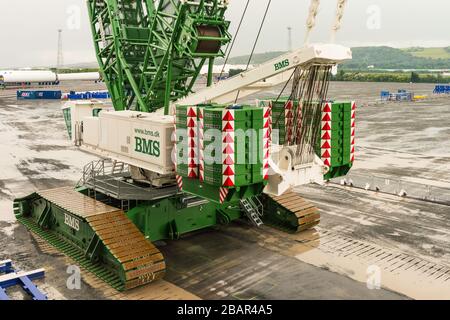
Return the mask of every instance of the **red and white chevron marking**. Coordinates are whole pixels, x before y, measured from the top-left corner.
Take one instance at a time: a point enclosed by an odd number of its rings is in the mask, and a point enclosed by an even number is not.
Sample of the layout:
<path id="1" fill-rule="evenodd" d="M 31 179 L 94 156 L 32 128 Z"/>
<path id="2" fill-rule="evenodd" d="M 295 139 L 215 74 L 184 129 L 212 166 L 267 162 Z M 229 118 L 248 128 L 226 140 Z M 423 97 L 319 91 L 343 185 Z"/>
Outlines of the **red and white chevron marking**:
<path id="1" fill-rule="evenodd" d="M 198 108 L 198 145 L 199 167 L 199 178 L 200 182 L 204 182 L 204 109 L 202 108 Z"/>
<path id="2" fill-rule="evenodd" d="M 350 161 L 352 164 L 355 160 L 355 147 L 356 127 L 356 113 L 357 107 L 355 102 L 352 102 L 351 121 L 351 133 L 350 140 L 351 138 L 350 147 L 351 148 L 350 155 Z"/>
<path id="3" fill-rule="evenodd" d="M 332 152 L 331 148 L 332 144 L 332 108 L 330 103 L 326 103 L 323 108 L 322 117 L 322 123 L 321 128 L 322 126 L 321 139 L 321 156 L 322 160 L 327 167 L 331 167 L 331 156 Z"/>
<path id="4" fill-rule="evenodd" d="M 229 189 L 222 187 L 221 189 L 220 187 L 219 194 L 219 199 L 221 204 L 223 204 L 225 201 L 229 193 Z"/>
<path id="5" fill-rule="evenodd" d="M 272 123 L 271 125 L 272 120 L 271 113 L 271 108 L 269 107 L 264 107 L 263 110 L 263 178 L 266 180 L 270 179 L 269 178 L 269 167 L 270 169 L 269 163 L 270 155 L 271 139 Z"/>
<path id="6" fill-rule="evenodd" d="M 235 114 L 234 110 L 228 110 L 224 109 L 222 113 L 222 156 L 223 174 L 222 187 L 235 187 Z"/>
<path id="7" fill-rule="evenodd" d="M 272 118 L 273 112 L 273 101 L 271 100 L 259 100 L 258 102 L 258 106 L 262 108 L 269 108 L 270 112 L 270 128 L 269 132 L 270 138 L 270 144 L 272 144 L 273 140 L 273 135 L 272 137 L 273 131 L 273 116 Z"/>
<path id="8" fill-rule="evenodd" d="M 291 145 L 293 141 L 293 135 L 294 115 L 294 105 L 293 101 L 287 101 L 286 105 L 285 106 L 285 120 L 286 134 L 285 141 L 289 144 L 287 145 Z"/>
<path id="9" fill-rule="evenodd" d="M 198 179 L 198 153 L 197 149 L 198 145 L 198 141 L 197 130 L 198 130 L 197 123 L 197 107 L 188 107 L 187 110 L 187 124 L 188 146 L 188 178 L 194 179 Z"/>
<path id="10" fill-rule="evenodd" d="M 272 136 L 273 132 L 273 119 L 272 115 L 273 109 L 273 102 L 271 101 L 269 101 L 268 106 L 270 113 L 270 127 L 269 132 L 270 138 L 269 136 L 270 144 L 272 144 L 273 140 Z"/>
<path id="11" fill-rule="evenodd" d="M 178 141 L 177 136 L 177 123 L 176 108 L 174 111 L 173 118 L 174 130 L 172 135 L 171 140 L 174 145 L 172 153 L 172 158 L 174 162 L 175 172 L 177 171 L 178 158 L 177 151 L 177 145 Z"/>
<path id="12" fill-rule="evenodd" d="M 181 176 L 177 175 L 176 176 L 176 180 L 179 191 L 182 191 L 183 189 L 183 178 Z"/>

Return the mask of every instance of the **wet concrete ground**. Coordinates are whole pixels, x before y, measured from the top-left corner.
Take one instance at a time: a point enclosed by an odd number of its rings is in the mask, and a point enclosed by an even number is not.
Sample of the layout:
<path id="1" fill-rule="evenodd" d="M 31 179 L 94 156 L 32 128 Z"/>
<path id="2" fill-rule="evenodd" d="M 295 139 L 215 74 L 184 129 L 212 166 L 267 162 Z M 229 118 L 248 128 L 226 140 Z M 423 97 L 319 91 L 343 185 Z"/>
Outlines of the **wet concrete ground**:
<path id="1" fill-rule="evenodd" d="M 188 235 L 183 240 L 159 244 L 169 266 L 166 280 L 202 298 L 211 299 L 247 298 L 264 299 L 364 299 L 447 298 L 450 261 L 449 207 L 435 204 L 329 185 L 301 187 L 298 191 L 322 210 L 322 223 L 314 232 L 295 236 L 285 234 L 267 227 L 257 230 L 242 223 Z M 72 147 L 68 141 L 60 108 L 62 102 L 43 102 L 17 101 L 5 92 L 0 92 L 0 133 L 2 137 L 0 163 L 0 259 L 13 259 L 22 269 L 48 268 L 48 276 L 43 285 L 52 298 L 85 299 L 105 298 L 103 294 L 84 284 L 81 290 L 69 291 L 65 285 L 67 264 L 62 258 L 43 254 L 25 229 L 14 222 L 11 200 L 39 189 L 73 185 L 79 179 L 84 165 L 95 158 Z M 399 84 L 332 83 L 330 97 L 356 100 L 360 106 L 358 113 L 358 160 L 353 170 L 367 174 L 381 174 L 406 178 L 419 178 L 430 181 L 450 182 L 450 169 L 447 161 L 450 157 L 448 131 L 450 118 L 444 115 L 450 108 L 450 97 L 435 98 L 419 103 L 393 103 L 382 105 L 375 103 L 380 90 L 406 88 Z M 371 265 L 381 268 L 381 290 L 367 289 L 368 269 Z M 414 91 L 420 94 L 432 92 L 432 85 L 415 85 Z M 425 290 L 415 290 L 419 285 Z M 259 96 L 270 96 L 270 92 Z"/>
<path id="2" fill-rule="evenodd" d="M 215 230 L 207 231 L 185 237 L 180 241 L 172 242 L 166 246 L 159 247 L 166 257 L 168 268 L 167 280 L 180 286 L 204 299 L 286 299 L 293 300 L 302 299 L 406 299 L 406 297 L 388 290 L 369 290 L 365 284 L 334 272 L 330 272 L 327 268 L 317 267 L 302 261 L 296 258 L 292 249 L 297 246 L 300 240 L 293 237 L 286 239 L 286 235 L 268 227 L 258 230 L 245 224 L 236 224 Z"/>

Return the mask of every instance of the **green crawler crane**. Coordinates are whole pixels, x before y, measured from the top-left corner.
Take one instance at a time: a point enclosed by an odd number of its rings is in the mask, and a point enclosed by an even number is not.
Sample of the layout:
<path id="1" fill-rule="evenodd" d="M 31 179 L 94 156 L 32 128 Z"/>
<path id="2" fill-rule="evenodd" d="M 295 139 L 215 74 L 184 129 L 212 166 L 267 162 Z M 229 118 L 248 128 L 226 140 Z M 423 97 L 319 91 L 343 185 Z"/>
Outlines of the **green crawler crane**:
<path id="1" fill-rule="evenodd" d="M 244 90 L 262 80 L 267 84 L 273 75 L 278 83 L 294 68 L 306 68 L 319 64 L 332 65 L 349 58 L 352 52 L 342 47 L 310 47 L 276 59 L 218 86 L 212 84 L 214 59 L 225 56 L 222 48 L 230 42 L 229 23 L 224 17 L 229 0 L 87 0 L 95 49 L 102 76 L 112 97 L 116 124 L 109 127 L 107 112 L 95 108 L 95 114 L 81 119 L 71 115 L 70 129 L 74 137 L 83 143 L 97 139 L 92 150 L 106 149 L 113 160 L 101 160 L 85 166 L 82 178 L 76 188 L 62 188 L 37 192 L 14 202 L 15 215 L 25 226 L 118 290 L 127 290 L 163 278 L 166 267 L 163 256 L 152 241 L 178 239 L 184 234 L 245 218 L 256 226 L 266 223 L 290 232 L 299 232 L 313 227 L 319 223 L 320 215 L 315 207 L 291 191 L 275 196 L 263 195 L 268 182 L 271 135 L 271 107 L 218 105 L 210 102 L 242 90 L 241 97 L 255 89 Z M 181 104 L 172 109 L 173 103 L 191 97 L 202 68 L 208 65 L 207 87 L 213 90 L 201 94 L 207 101 Z M 218 130 L 218 163 L 206 164 L 203 158 L 205 149 L 214 142 L 206 141 L 208 128 Z M 336 112 L 336 121 L 328 128 L 330 133 L 338 131 L 333 137 L 349 139 L 350 117 Z M 255 150 L 246 141 L 241 148 L 235 140 L 237 128 L 260 130 Z M 177 157 L 189 159 L 166 172 L 160 168 L 161 153 L 173 148 Z M 339 159 L 334 165 L 347 166 L 347 142 L 336 142 L 333 156 Z M 176 136 L 164 135 L 149 124 L 167 125 L 167 117 L 174 117 L 170 129 Z M 263 159 L 261 164 L 237 163 L 240 153 L 247 160 L 255 154 Z M 127 127 L 139 130 L 124 131 L 116 123 L 126 123 Z M 187 149 L 183 151 L 177 148 L 187 141 Z M 149 156 L 144 160 L 135 161 L 138 156 Z M 111 145 L 102 146 L 103 140 L 111 141 Z M 132 145 L 139 140 L 140 148 Z M 181 128 L 186 130 L 184 135 L 180 134 Z M 345 107 L 336 106 L 337 112 Z M 280 130 L 289 131 L 281 125 Z"/>

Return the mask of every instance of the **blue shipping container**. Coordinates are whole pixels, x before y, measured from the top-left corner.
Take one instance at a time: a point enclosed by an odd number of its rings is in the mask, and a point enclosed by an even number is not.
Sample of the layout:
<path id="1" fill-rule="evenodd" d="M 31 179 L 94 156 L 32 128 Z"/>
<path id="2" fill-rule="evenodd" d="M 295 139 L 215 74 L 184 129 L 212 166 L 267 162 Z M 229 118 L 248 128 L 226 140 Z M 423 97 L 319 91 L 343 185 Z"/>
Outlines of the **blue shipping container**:
<path id="1" fill-rule="evenodd" d="M 79 100 L 98 99 L 108 99 L 110 98 L 110 94 L 107 92 L 77 92 L 71 91 L 67 98 L 71 100 Z"/>
<path id="2" fill-rule="evenodd" d="M 436 85 L 435 90 L 434 88 L 434 93 L 437 94 L 450 94 L 450 85 Z"/>
<path id="3" fill-rule="evenodd" d="M 53 100 L 60 100 L 62 97 L 62 92 L 60 91 L 38 91 L 24 90 L 20 90 L 18 91 L 17 92 L 17 99 L 25 99 L 34 100 L 38 99 Z"/>

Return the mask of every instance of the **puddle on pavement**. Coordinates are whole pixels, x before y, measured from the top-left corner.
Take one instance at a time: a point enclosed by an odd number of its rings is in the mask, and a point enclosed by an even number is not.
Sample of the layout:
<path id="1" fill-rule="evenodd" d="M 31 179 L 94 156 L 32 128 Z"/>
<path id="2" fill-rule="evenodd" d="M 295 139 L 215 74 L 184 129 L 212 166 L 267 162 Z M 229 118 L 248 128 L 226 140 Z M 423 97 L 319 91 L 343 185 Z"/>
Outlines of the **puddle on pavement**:
<path id="1" fill-rule="evenodd" d="M 12 201 L 6 200 L 0 200 L 0 221 L 13 222 L 15 221 L 15 217 L 13 213 L 13 205 Z M 13 233 L 8 233 L 6 234 L 10 235 Z M 4 230 L 2 231 L 6 231 L 8 230 Z"/>
<path id="2" fill-rule="evenodd" d="M 341 274 L 363 283 L 368 283 L 368 287 L 380 283 L 382 288 L 388 289 L 405 295 L 414 299 L 450 299 L 450 268 L 444 265 L 440 265 L 417 257 L 411 256 L 395 250 L 391 250 L 368 242 L 356 241 L 349 238 L 345 238 L 329 233 L 322 237 L 319 245 L 308 250 L 296 245 L 294 251 L 287 251 L 300 261 Z"/>

